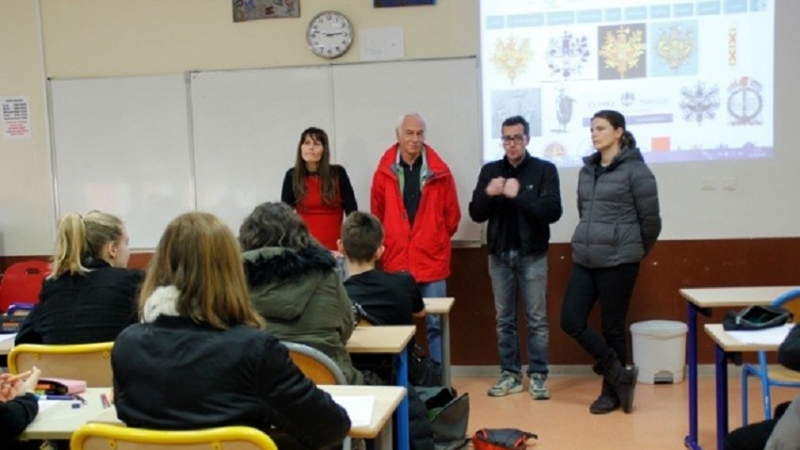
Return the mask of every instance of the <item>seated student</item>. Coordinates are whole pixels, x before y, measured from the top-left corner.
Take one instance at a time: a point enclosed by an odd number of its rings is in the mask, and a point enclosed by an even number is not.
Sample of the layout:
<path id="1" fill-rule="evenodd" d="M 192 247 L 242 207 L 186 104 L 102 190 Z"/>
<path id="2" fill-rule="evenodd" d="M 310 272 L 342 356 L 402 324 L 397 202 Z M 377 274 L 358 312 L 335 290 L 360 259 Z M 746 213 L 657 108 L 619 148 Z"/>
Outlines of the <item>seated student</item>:
<path id="1" fill-rule="evenodd" d="M 18 378 L 14 379 L 12 375 L 8 373 L 0 374 L 0 448 L 7 450 L 37 449 L 41 443 L 35 442 L 21 442 L 16 439 L 33 420 L 38 412 L 38 403 L 34 391 L 42 372 L 35 366 L 25 380 Z"/>
<path id="2" fill-rule="evenodd" d="M 343 225 L 342 236 L 338 243 L 340 253 L 344 254 L 350 277 L 343 283 L 351 300 L 358 304 L 382 325 L 405 325 L 414 324 L 413 317 L 424 317 L 426 313 L 422 296 L 412 275 L 408 273 L 387 273 L 375 269 L 376 261 L 380 259 L 384 249 L 383 244 L 384 233 L 380 222 L 371 214 L 357 211 L 350 214 Z"/>
<path id="3" fill-rule="evenodd" d="M 724 450 L 762 450 L 766 448 L 772 450 L 800 449 L 800 397 L 796 397 L 794 401 L 781 403 L 775 409 L 774 418 L 767 420 L 747 425 L 733 431 L 726 436 L 724 443 Z M 800 325 L 795 325 L 789 333 L 784 341 L 778 349 L 778 362 L 791 370 L 800 371 Z M 793 442 L 796 446 L 786 446 L 786 442 Z"/>
<path id="4" fill-rule="evenodd" d="M 66 214 L 58 222 L 55 253 L 52 260 L 51 272 L 43 283 L 39 302 L 24 321 L 15 339 L 15 344 L 29 343 L 46 344 L 81 344 L 113 341 L 123 329 L 137 321 L 136 306 L 136 297 L 144 276 L 143 271 L 126 269 L 130 255 L 128 247 L 129 238 L 123 222 L 115 216 L 92 210 L 83 217 L 75 213 Z"/>
<path id="5" fill-rule="evenodd" d="M 250 300 L 254 307 L 266 320 L 266 329 L 278 339 L 309 345 L 330 357 L 341 369 L 349 384 L 363 384 L 363 376 L 353 365 L 345 346 L 354 328 L 351 302 L 335 270 L 336 263 L 331 253 L 311 237 L 305 224 L 289 206 L 283 203 L 265 203 L 256 207 L 240 227 L 239 239 L 243 250 L 244 267 L 250 292 Z"/>
<path id="6" fill-rule="evenodd" d="M 338 243 L 339 252 L 343 254 L 350 277 L 343 283 L 352 301 L 360 305 L 377 325 L 406 325 L 413 324 L 413 317 L 425 317 L 425 311 L 422 296 L 413 277 L 407 273 L 388 273 L 375 269 L 375 263 L 382 255 L 384 232 L 381 224 L 373 214 L 357 211 L 350 214 L 345 221 L 342 230 L 342 236 Z M 413 388 L 409 393 L 410 440 L 412 450 L 425 450 L 434 448 L 432 426 L 424 404 Z M 370 376 L 370 384 L 388 384 L 393 376 L 392 356 L 380 355 L 354 355 L 353 361 L 356 366 Z M 413 339 L 408 348 L 413 348 Z"/>
<path id="7" fill-rule="evenodd" d="M 299 443 L 279 442 L 278 448 L 324 448 L 341 444 L 351 426 L 347 413 L 324 392 L 315 387 L 292 362 L 285 347 L 272 335 L 262 330 L 264 322 L 250 305 L 237 242 L 229 229 L 213 215 L 200 212 L 182 214 L 169 224 L 158 245 L 144 283 L 140 299 L 142 322 L 127 328 L 116 340 L 111 359 L 114 376 L 114 390 L 118 417 L 128 426 L 158 429 L 182 430 L 237 425 L 254 427 L 268 432 L 274 425 Z"/>

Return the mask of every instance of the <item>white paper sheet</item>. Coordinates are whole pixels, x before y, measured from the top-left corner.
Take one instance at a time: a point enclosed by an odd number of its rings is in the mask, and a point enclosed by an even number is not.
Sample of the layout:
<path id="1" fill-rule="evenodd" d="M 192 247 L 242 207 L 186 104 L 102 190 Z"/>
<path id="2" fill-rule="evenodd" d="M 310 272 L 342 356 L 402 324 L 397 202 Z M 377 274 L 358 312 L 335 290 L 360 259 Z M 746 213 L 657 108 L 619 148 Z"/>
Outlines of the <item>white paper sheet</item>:
<path id="1" fill-rule="evenodd" d="M 0 334 L 0 342 L 11 341 L 13 341 L 15 338 L 17 334 L 15 333 L 12 333 L 8 334 Z"/>
<path id="2" fill-rule="evenodd" d="M 351 421 L 351 426 L 367 426 L 370 424 L 375 402 L 375 396 L 342 396 L 332 395 L 332 399 L 346 410 Z"/>
<path id="3" fill-rule="evenodd" d="M 63 400 L 43 400 L 39 399 L 38 402 L 39 409 L 39 413 L 56 405 L 65 401 Z"/>
<path id="4" fill-rule="evenodd" d="M 768 329 L 752 331 L 728 331 L 727 333 L 732 337 L 744 344 L 759 345 L 778 345 L 783 342 L 794 324 L 790 324 L 780 327 L 768 328 Z"/>
<path id="5" fill-rule="evenodd" d="M 359 35 L 359 45 L 362 61 L 397 60 L 404 58 L 404 31 L 402 27 L 375 27 L 377 28 L 362 29 Z"/>

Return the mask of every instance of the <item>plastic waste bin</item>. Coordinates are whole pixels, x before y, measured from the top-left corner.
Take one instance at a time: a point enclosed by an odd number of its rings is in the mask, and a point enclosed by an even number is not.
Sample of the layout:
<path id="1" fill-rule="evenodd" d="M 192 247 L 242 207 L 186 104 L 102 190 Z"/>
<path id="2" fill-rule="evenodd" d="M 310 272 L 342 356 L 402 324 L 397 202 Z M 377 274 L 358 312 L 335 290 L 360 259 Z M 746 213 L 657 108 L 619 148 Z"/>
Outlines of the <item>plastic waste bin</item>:
<path id="1" fill-rule="evenodd" d="M 686 336 L 688 329 L 687 324 L 677 321 L 655 320 L 634 323 L 629 327 L 632 335 L 633 361 L 639 368 L 638 381 L 646 384 L 679 383 L 684 379 L 686 364 Z"/>

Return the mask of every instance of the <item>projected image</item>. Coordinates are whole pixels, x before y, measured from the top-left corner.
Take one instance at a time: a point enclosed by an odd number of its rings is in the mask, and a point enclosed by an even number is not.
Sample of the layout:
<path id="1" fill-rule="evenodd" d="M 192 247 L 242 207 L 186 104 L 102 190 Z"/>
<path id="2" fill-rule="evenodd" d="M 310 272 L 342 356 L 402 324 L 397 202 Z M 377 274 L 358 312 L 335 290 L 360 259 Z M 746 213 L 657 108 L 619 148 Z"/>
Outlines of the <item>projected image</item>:
<path id="1" fill-rule="evenodd" d="M 581 165 L 583 157 L 593 152 L 589 127 L 591 116 L 600 109 L 613 109 L 623 112 L 647 162 L 670 162 L 764 158 L 773 156 L 774 0 L 688 0 L 675 4 L 657 0 L 550 0 L 542 2 L 481 0 L 481 36 L 484 145 L 484 161 L 501 158 L 500 125 L 507 116 L 520 114 L 532 121 L 530 152 L 564 167 Z"/>
<path id="2" fill-rule="evenodd" d="M 698 75 L 697 26 L 697 21 L 685 22 L 668 22 L 652 24 L 651 33 L 651 47 L 649 54 L 651 71 L 650 76 L 657 76 Z"/>
<path id="3" fill-rule="evenodd" d="M 548 70 L 547 79 L 555 81 L 586 79 L 595 79 L 597 75 L 596 66 L 593 59 L 596 54 L 596 41 L 593 37 L 591 29 L 579 29 L 569 30 L 565 29 L 554 34 L 549 37 L 545 56 Z"/>
<path id="4" fill-rule="evenodd" d="M 601 43 L 598 53 L 600 57 L 598 63 L 599 79 L 611 79 L 640 78 L 646 76 L 645 53 L 646 55 L 645 24 L 627 24 L 618 26 L 598 27 L 598 39 Z"/>

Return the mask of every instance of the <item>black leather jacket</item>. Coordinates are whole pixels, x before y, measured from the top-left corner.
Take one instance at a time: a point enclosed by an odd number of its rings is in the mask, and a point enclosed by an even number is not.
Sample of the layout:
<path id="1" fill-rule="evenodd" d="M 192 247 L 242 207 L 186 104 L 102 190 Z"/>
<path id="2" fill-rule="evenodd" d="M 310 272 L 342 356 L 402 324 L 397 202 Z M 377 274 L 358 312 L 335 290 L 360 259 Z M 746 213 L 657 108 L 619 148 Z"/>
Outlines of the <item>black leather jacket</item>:
<path id="1" fill-rule="evenodd" d="M 518 227 L 520 238 L 520 255 L 525 256 L 543 253 L 548 249 L 550 234 L 550 224 L 560 219 L 562 211 L 558 173 L 553 163 L 527 155 L 517 168 L 520 189 L 518 194 L 513 200 L 502 196 L 490 196 L 486 194 L 486 187 L 491 180 L 497 177 L 508 177 L 510 165 L 505 158 L 484 165 L 480 173 L 469 207 L 469 214 L 473 221 L 480 223 L 488 220 L 487 239 L 489 253 L 498 256 L 503 252 L 506 237 L 503 219 L 503 206 L 510 203 L 517 208 Z"/>
<path id="2" fill-rule="evenodd" d="M 118 417 L 129 426 L 157 429 L 194 429 L 238 425 L 255 427 L 267 433 L 272 425 L 285 432 L 310 449 L 318 449 L 340 444 L 350 430 L 350 421 L 345 410 L 336 404 L 328 394 L 316 388 L 291 362 L 287 349 L 268 333 L 242 325 L 223 330 L 192 322 L 189 318 L 160 315 L 154 322 L 134 325 L 122 332 L 116 340 L 112 355 L 115 395 Z"/>

